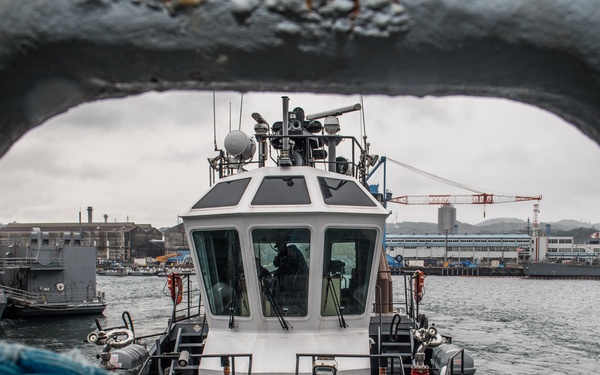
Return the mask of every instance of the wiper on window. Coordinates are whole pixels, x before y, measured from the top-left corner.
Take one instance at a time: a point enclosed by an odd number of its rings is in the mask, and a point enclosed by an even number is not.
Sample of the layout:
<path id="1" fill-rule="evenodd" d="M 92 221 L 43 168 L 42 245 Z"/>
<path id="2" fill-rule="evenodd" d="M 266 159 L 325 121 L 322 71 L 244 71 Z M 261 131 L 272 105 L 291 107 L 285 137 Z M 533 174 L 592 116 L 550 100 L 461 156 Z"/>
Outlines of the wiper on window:
<path id="1" fill-rule="evenodd" d="M 231 304 L 229 312 L 229 323 L 228 328 L 230 329 L 234 329 L 235 327 L 235 311 L 236 307 L 238 290 L 239 278 L 237 275 L 234 280 L 234 284 L 232 298 Z"/>
<path id="2" fill-rule="evenodd" d="M 330 291 L 331 289 L 333 296 L 333 301 L 336 313 L 341 328 L 347 328 L 347 325 L 345 321 L 337 294 L 330 274 L 327 277 L 327 282 L 326 293 L 325 297 L 324 306 L 326 306 Z"/>
<path id="3" fill-rule="evenodd" d="M 288 322 L 284 319 L 278 299 L 273 296 L 269 288 L 265 284 L 265 279 L 260 281 L 262 291 L 264 292 L 274 311 L 276 316 L 278 319 L 283 329 L 287 330 L 291 327 Z"/>

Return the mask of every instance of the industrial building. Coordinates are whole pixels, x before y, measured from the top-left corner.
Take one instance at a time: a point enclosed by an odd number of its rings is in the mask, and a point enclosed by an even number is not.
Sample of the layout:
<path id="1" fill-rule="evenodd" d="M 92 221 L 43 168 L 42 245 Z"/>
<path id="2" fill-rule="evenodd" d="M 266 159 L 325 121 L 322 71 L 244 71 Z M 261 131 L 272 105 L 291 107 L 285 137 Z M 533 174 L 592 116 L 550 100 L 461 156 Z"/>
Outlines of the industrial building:
<path id="1" fill-rule="evenodd" d="M 48 244 L 61 244 L 66 234 L 70 236 L 74 233 L 79 233 L 83 245 L 96 246 L 98 258 L 120 261 L 127 261 L 134 258 L 153 257 L 165 254 L 162 239 L 162 233 L 150 224 L 138 224 L 131 222 L 108 222 L 106 214 L 103 222 L 95 222 L 92 215 L 93 207 L 88 207 L 88 222 L 50 223 L 10 223 L 0 228 L 0 246 L 6 246 L 20 244 L 29 244 L 31 233 L 35 228 L 39 228 Z"/>
<path id="2" fill-rule="evenodd" d="M 573 237 L 563 236 L 549 236 L 545 237 L 538 237 L 533 239 L 531 259 L 535 261 L 549 260 L 554 261 L 562 260 L 585 261 L 591 262 L 595 260 L 600 260 L 600 239 L 596 238 L 590 239 L 589 243 L 581 244 L 575 243 Z"/>
<path id="3" fill-rule="evenodd" d="M 388 234 L 385 241 L 387 254 L 393 257 L 401 256 L 409 264 L 413 261 L 422 261 L 423 265 L 442 266 L 446 263 L 451 264 L 469 261 L 476 264 L 487 265 L 510 263 L 517 263 L 528 258 L 532 247 L 532 238 L 526 234 L 449 234 Z"/>

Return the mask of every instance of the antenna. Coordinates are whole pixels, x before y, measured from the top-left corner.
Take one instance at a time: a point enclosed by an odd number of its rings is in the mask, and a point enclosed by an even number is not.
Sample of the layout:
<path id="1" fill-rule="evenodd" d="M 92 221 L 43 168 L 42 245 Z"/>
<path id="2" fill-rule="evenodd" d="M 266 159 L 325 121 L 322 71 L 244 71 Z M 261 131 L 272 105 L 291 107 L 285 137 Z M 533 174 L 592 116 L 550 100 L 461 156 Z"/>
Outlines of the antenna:
<path id="1" fill-rule="evenodd" d="M 244 94 L 243 92 L 241 93 L 240 106 L 239 124 L 238 130 L 241 130 L 242 118 L 243 100 Z"/>
<path id="2" fill-rule="evenodd" d="M 366 127 L 365 112 L 363 100 L 363 96 L 361 93 L 360 97 L 361 115 L 361 135 L 364 143 L 363 146 L 368 153 L 367 146 L 367 141 L 366 143 L 367 137 Z"/>
<path id="3" fill-rule="evenodd" d="M 213 117 L 214 127 L 213 131 L 214 139 L 214 151 L 218 151 L 216 135 L 216 95 L 214 89 L 213 91 Z"/>

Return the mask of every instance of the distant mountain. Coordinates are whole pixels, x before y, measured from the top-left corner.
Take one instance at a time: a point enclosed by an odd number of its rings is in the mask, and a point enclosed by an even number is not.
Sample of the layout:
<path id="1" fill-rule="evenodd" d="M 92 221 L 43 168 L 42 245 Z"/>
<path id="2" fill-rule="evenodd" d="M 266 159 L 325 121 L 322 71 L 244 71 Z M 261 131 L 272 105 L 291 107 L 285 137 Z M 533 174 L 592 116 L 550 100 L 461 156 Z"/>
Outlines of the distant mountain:
<path id="1" fill-rule="evenodd" d="M 488 226 L 501 223 L 502 224 L 507 224 L 507 223 L 523 225 L 524 223 L 526 226 L 526 222 L 520 219 L 512 218 L 496 218 L 492 219 L 489 219 L 475 225 L 478 226 Z"/>
<path id="2" fill-rule="evenodd" d="M 520 219 L 510 218 L 498 218 L 486 220 L 476 225 L 458 222 L 458 233 L 475 234 L 479 233 L 488 234 L 493 233 L 497 234 L 508 233 L 526 233 L 527 222 Z M 387 229 L 388 233 L 401 234 L 410 234 L 414 233 L 419 234 L 438 234 L 438 228 L 436 223 L 416 222 L 400 222 L 402 223 L 387 224 Z M 548 223 L 542 222 L 539 224 L 539 228 L 542 232 L 546 232 L 546 225 L 550 224 L 551 235 L 552 233 L 568 231 L 578 228 L 596 228 L 600 229 L 600 223 L 596 224 L 586 223 L 574 220 L 560 220 L 562 221 Z"/>
<path id="3" fill-rule="evenodd" d="M 563 230 L 569 230 L 577 228 L 591 228 L 593 227 L 598 228 L 598 224 L 595 224 L 587 223 L 575 220 L 561 220 L 561 221 L 550 223 L 552 229 Z"/>
<path id="4" fill-rule="evenodd" d="M 497 219 L 490 219 L 476 225 L 475 227 L 478 233 L 527 233 L 527 222 L 520 219 L 508 218 L 499 218 Z"/>
<path id="5" fill-rule="evenodd" d="M 414 234 L 412 233 L 421 234 L 433 234 L 437 233 L 437 227 L 438 227 L 436 223 L 414 222 L 400 222 L 402 223 L 387 224 L 387 232 L 395 234 Z"/>

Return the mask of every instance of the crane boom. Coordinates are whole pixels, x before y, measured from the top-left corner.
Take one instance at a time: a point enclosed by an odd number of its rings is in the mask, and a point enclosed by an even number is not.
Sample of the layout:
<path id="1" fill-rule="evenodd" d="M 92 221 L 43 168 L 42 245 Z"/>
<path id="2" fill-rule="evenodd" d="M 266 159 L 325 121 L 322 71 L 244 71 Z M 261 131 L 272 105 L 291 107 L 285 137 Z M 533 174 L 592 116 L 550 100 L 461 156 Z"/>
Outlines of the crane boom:
<path id="1" fill-rule="evenodd" d="M 389 199 L 388 202 L 392 202 L 400 204 L 411 205 L 430 205 L 435 204 L 439 205 L 448 204 L 486 204 L 503 203 L 527 201 L 531 201 L 535 200 L 540 201 L 543 196 L 515 196 L 501 195 L 482 193 L 483 194 L 461 195 L 408 195 L 396 197 Z"/>

